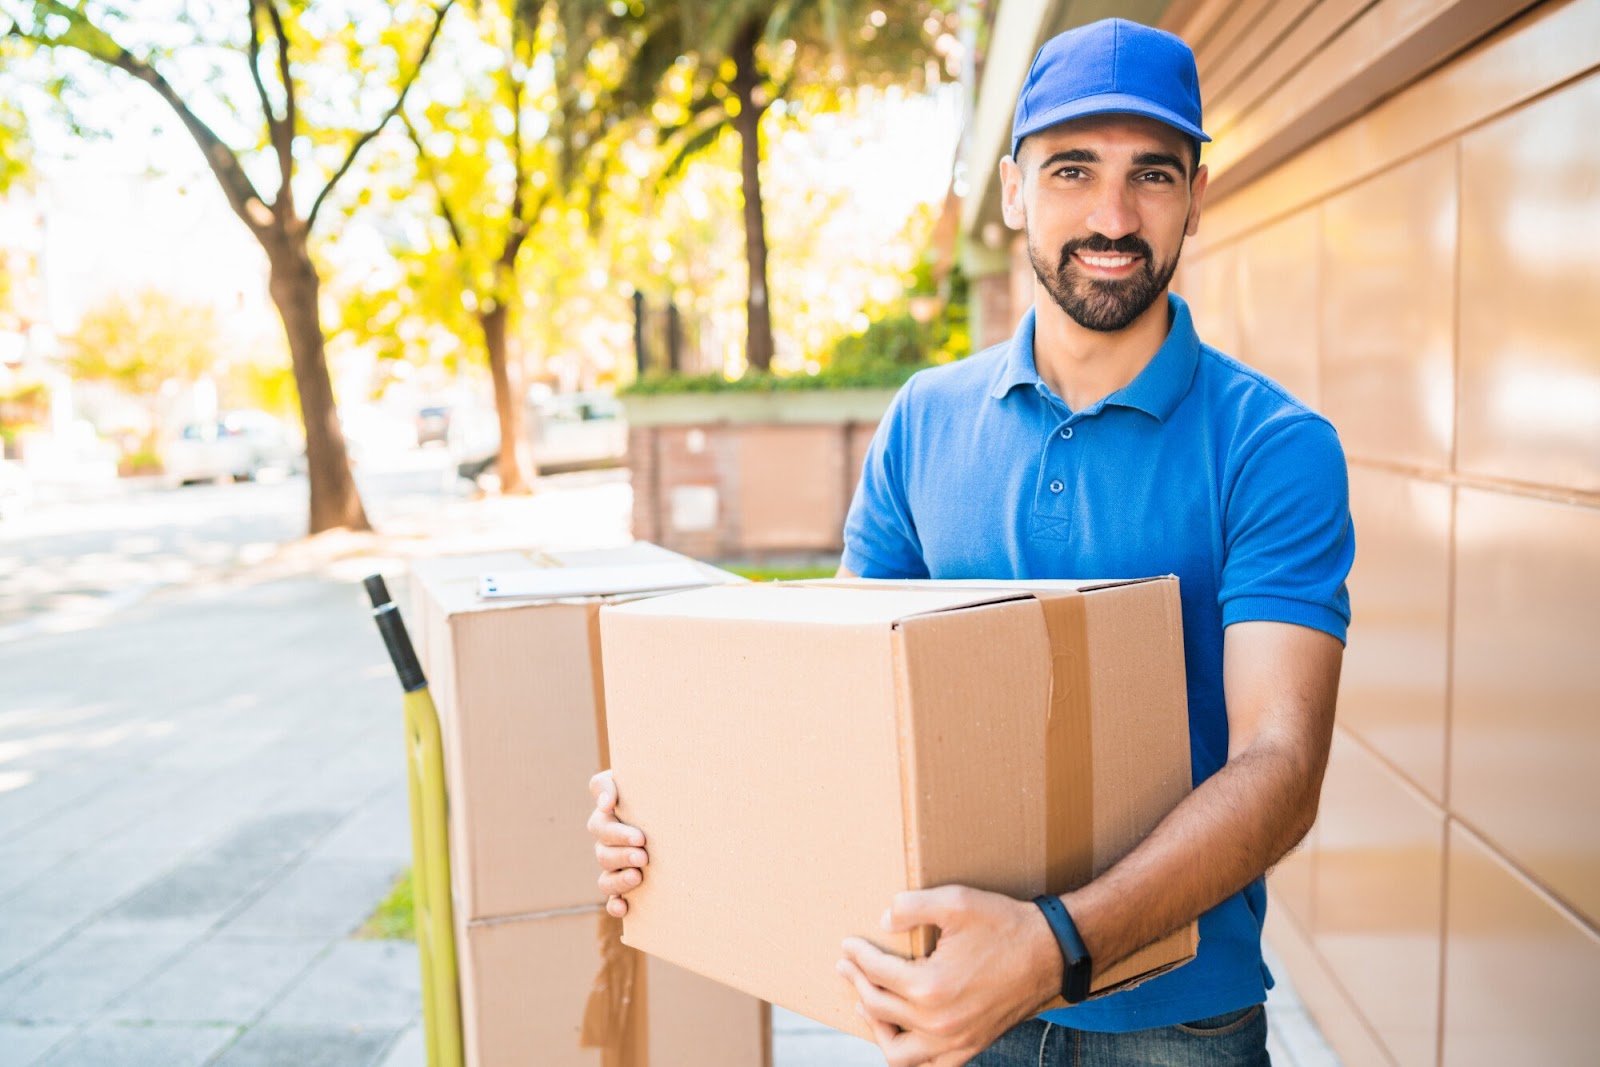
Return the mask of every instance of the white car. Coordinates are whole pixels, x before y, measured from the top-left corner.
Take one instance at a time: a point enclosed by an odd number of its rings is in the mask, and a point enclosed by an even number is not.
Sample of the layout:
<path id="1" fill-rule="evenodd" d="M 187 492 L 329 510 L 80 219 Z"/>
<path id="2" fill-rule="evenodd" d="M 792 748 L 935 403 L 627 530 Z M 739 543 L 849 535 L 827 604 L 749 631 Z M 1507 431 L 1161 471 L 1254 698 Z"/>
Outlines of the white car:
<path id="1" fill-rule="evenodd" d="M 0 459 L 0 522 L 20 515 L 32 503 L 33 495 L 31 479 L 21 465 L 12 460 Z"/>
<path id="2" fill-rule="evenodd" d="M 220 480 L 247 481 L 256 479 L 266 472 L 287 474 L 301 469 L 301 451 L 280 421 L 262 412 L 242 411 L 229 413 L 217 421 L 197 422 L 185 426 L 180 436 L 169 445 L 162 459 L 167 478 L 179 485 Z"/>

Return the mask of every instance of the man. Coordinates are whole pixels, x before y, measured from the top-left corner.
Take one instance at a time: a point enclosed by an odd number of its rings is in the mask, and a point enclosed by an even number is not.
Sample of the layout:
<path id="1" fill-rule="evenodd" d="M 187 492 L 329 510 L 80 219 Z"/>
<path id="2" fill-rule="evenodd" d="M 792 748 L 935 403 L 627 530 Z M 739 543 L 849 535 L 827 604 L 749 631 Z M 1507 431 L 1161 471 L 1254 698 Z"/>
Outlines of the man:
<path id="1" fill-rule="evenodd" d="M 938 947 L 926 960 L 907 961 L 850 938 L 839 964 L 891 1065 L 1267 1064 L 1260 930 L 1266 904 L 1262 877 L 1311 827 L 1326 762 L 1348 611 L 1344 582 L 1354 553 L 1342 451 L 1332 427 L 1268 379 L 1199 342 L 1185 303 L 1167 291 L 1185 236 L 1197 232 L 1207 178 L 1193 53 L 1177 37 L 1117 19 L 1072 30 L 1046 43 L 1029 71 L 1016 108 L 1011 156 L 1001 162 L 1004 221 L 1026 232 L 1036 300 L 1009 343 L 914 377 L 900 392 L 876 434 L 846 526 L 842 573 L 877 578 L 1044 578 L 1178 574 L 1182 605 L 1195 790 L 1125 858 L 1087 886 L 1030 903 L 958 886 L 901 894 L 884 917 L 888 930 L 937 925 Z M 1136 987 L 1079 1004 L 1089 976 L 1198 916 L 1201 938 L 1196 960 Z M 598 775 L 592 827 L 613 915 L 644 876 L 643 833 L 614 819 L 616 784 Z M 1072 1006 L 1035 1014 L 1061 992 Z"/>

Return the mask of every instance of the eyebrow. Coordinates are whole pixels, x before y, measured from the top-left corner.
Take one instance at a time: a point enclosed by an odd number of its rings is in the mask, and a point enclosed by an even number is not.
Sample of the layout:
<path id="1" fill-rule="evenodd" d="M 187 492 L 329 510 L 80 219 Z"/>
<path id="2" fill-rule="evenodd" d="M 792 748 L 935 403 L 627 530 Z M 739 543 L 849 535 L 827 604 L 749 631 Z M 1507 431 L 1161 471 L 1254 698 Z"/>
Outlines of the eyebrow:
<path id="1" fill-rule="evenodd" d="M 1040 163 L 1038 169 L 1043 172 L 1060 163 L 1098 163 L 1102 161 L 1097 153 L 1092 150 L 1083 148 L 1074 148 L 1054 152 Z M 1160 166 L 1170 167 L 1180 174 L 1187 174 L 1187 165 L 1176 155 L 1164 152 L 1144 152 L 1134 157 L 1132 161 L 1134 165 L 1139 167 Z"/>
<path id="2" fill-rule="evenodd" d="M 1038 169 L 1043 171 L 1059 163 L 1067 162 L 1076 163 L 1100 163 L 1100 157 L 1092 150 L 1080 148 L 1056 151 L 1041 162 Z"/>
<path id="3" fill-rule="evenodd" d="M 1136 166 L 1168 166 L 1182 174 L 1187 174 L 1187 166 L 1179 157 L 1170 153 L 1158 152 L 1145 152 L 1134 157 L 1133 162 Z"/>

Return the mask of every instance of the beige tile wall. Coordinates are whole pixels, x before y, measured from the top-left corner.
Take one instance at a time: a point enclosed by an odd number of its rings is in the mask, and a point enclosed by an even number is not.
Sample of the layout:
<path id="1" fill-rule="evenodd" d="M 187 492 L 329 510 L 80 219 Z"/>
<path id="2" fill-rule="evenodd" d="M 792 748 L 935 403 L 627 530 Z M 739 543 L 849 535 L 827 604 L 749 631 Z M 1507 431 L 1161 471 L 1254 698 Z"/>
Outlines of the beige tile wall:
<path id="1" fill-rule="evenodd" d="M 1572 35 L 1600 24 L 1600 0 L 1543 4 L 1474 49 L 1209 208 L 1178 277 L 1205 340 L 1270 373 L 1336 423 L 1349 456 L 1358 553 L 1350 584 L 1353 612 L 1335 740 L 1317 830 L 1269 879 L 1286 963 L 1348 1064 L 1570 1064 L 1600 1062 L 1600 631 L 1600 95 L 1600 34 Z M 1248 80 L 1250 67 L 1234 56 L 1226 77 Z"/>

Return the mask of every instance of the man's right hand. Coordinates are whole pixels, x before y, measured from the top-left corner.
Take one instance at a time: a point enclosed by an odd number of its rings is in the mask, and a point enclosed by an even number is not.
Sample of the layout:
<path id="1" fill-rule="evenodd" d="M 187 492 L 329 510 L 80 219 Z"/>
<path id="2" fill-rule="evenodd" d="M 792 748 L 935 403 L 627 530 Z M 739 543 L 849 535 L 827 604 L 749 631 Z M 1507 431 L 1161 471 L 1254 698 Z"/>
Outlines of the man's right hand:
<path id="1" fill-rule="evenodd" d="M 605 769 L 590 780 L 590 790 L 596 806 L 586 825 L 596 840 L 595 851 L 602 872 L 598 880 L 599 889 L 608 896 L 606 910 L 613 916 L 620 918 L 626 914 L 628 905 L 624 895 L 640 885 L 643 877 L 643 869 L 648 863 L 648 855 L 644 849 L 645 839 L 642 830 L 620 822 L 614 814 L 618 795 L 612 772 Z"/>

